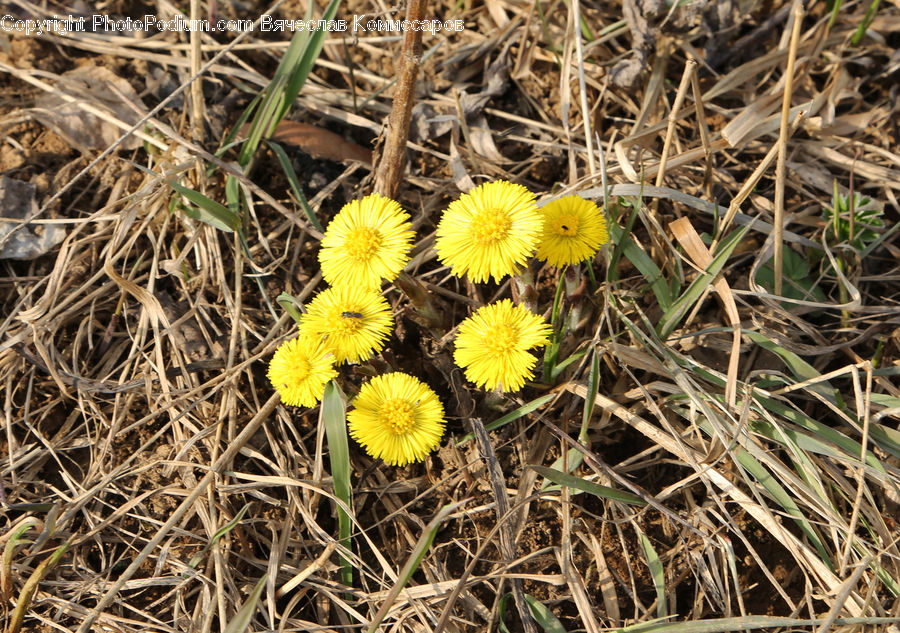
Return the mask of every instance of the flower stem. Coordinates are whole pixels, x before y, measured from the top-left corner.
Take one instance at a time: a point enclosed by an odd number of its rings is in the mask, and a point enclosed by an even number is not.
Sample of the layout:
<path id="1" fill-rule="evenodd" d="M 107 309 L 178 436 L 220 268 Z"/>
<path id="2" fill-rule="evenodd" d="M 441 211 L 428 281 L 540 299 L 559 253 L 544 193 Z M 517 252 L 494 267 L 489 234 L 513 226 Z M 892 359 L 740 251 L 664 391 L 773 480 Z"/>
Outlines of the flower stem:
<path id="1" fill-rule="evenodd" d="M 406 31 L 397 71 L 397 86 L 389 119 L 384 146 L 384 150 L 377 164 L 375 178 L 375 191 L 389 198 L 395 198 L 403 174 L 405 163 L 405 153 L 414 99 L 414 90 L 422 53 L 422 31 L 415 29 L 411 29 Z M 420 21 L 424 18 L 426 4 L 426 0 L 409 0 L 406 17 L 407 21 Z"/>

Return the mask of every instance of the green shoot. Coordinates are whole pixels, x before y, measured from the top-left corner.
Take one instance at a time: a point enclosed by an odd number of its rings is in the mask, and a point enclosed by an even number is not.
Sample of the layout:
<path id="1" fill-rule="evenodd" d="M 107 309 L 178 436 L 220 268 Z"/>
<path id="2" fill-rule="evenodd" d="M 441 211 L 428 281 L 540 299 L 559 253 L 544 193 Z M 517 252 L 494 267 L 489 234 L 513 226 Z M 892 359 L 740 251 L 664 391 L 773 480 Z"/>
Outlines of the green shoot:
<path id="1" fill-rule="evenodd" d="M 351 508 L 350 463 L 344 400 L 343 395 L 335 382 L 331 381 L 326 385 L 320 408 L 320 424 L 324 425 L 328 445 L 335 496 L 343 502 L 347 508 Z M 352 547 L 351 536 L 351 520 L 349 514 L 339 505 L 337 509 L 340 544 L 349 551 Z M 340 554 L 342 582 L 349 587 L 353 585 L 353 564 L 348 558 Z"/>

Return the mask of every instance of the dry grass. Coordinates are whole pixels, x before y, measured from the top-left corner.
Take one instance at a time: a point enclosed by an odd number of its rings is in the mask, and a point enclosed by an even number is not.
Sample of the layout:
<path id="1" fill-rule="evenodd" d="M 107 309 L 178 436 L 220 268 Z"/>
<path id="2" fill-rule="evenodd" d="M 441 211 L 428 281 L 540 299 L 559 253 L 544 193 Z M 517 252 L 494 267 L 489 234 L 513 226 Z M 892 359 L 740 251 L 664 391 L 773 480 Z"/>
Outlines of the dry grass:
<path id="1" fill-rule="evenodd" d="M 705 620 L 709 630 L 887 630 L 900 617 L 900 487 L 900 245 L 894 228 L 900 218 L 900 137 L 897 93 L 900 5 L 883 2 L 860 45 L 850 44 L 869 4 L 844 3 L 833 22 L 824 3 L 694 3 L 653 14 L 645 2 L 605 2 L 488 3 L 428 6 L 431 17 L 465 19 L 465 32 L 425 36 L 405 179 L 397 196 L 412 213 L 419 238 L 402 287 L 387 290 L 398 325 L 386 352 L 367 366 L 343 369 L 340 384 L 351 396 L 369 373 L 403 368 L 435 386 L 449 414 L 442 449 L 425 463 L 398 469 L 374 462 L 352 444 L 352 552 L 341 546 L 328 450 L 317 411 L 282 407 L 265 377 L 266 361 L 294 327 L 275 299 L 284 290 L 302 303 L 323 286 L 315 259 L 320 232 L 311 226 L 271 150 L 261 149 L 247 174 L 218 144 L 272 75 L 288 44 L 283 34 L 166 34 L 143 38 L 91 34 L 0 37 L 0 170 L 37 187 L 33 226 L 64 226 L 67 237 L 48 254 L 30 261 L 0 260 L 0 378 L 3 410 L 0 592 L 9 631 L 363 631 L 378 617 L 384 631 L 551 630 L 594 631 Z M 432 232 L 443 207 L 470 184 L 500 177 L 525 184 L 544 198 L 574 192 L 607 202 L 614 243 L 592 263 L 596 286 L 583 269 L 561 280 L 555 268 L 532 266 L 532 283 L 472 285 L 452 277 L 435 259 Z M 452 329 L 474 307 L 514 292 L 549 316 L 558 282 L 564 286 L 558 360 L 571 363 L 514 395 L 483 394 L 465 383 L 452 362 Z M 369 148 L 390 112 L 398 38 L 369 33 L 329 40 L 290 114 Z M 370 165 L 317 160 L 288 148 L 310 206 L 324 225 L 346 200 L 373 190 Z M 172 207 L 171 180 L 225 202 L 227 175 L 249 203 L 243 221 L 247 244 Z M 885 211 L 878 241 L 863 249 L 836 242 L 821 210 L 832 203 L 834 182 L 843 196 L 862 193 Z M 43 124 L 46 93 L 102 118 L 121 141 L 95 148 L 78 147 Z M 140 104 L 119 93 L 115 112 L 75 90 L 60 75 L 78 65 L 101 65 L 131 83 Z M 264 10 L 296 18 L 306 7 L 287 0 L 275 8 L 219 1 L 225 17 L 257 18 Z M 382 13 L 386 6 L 355 1 L 339 7 L 338 17 Z M 35 3 L 13 0 L 8 11 L 23 17 L 42 15 Z M 353 563 L 353 587 L 341 584 L 341 555 Z M 487 435 L 481 428 L 541 397 Z M 156 0 L 146 11 L 171 17 L 174 5 Z M 97 3 L 96 13 L 113 13 L 129 3 Z M 575 476 L 545 481 L 548 465 Z M 211 3 L 192 1 L 189 13 L 204 15 Z M 122 130 L 135 130 L 144 142 L 129 146 Z M 405 588 L 408 562 L 424 554 Z"/>

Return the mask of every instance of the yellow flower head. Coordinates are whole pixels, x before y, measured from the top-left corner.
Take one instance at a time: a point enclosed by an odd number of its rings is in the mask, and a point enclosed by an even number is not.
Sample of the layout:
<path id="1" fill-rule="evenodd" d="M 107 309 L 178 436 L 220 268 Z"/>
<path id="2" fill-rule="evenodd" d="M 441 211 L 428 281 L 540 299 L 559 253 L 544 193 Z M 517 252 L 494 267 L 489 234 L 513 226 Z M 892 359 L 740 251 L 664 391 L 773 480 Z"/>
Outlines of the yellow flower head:
<path id="1" fill-rule="evenodd" d="M 364 362 L 383 349 L 393 323 L 389 304 L 377 291 L 357 285 L 332 287 L 320 292 L 309 304 L 300 321 L 300 332 L 302 336 L 323 340 L 326 348 L 334 354 L 337 362 Z"/>
<path id="2" fill-rule="evenodd" d="M 557 267 L 574 264 L 591 258 L 601 245 L 609 241 L 605 219 L 602 212 L 595 203 L 574 194 L 553 201 L 540 208 L 544 219 L 543 231 L 537 251 L 537 257 Z"/>
<path id="3" fill-rule="evenodd" d="M 414 235 L 408 215 L 397 202 L 374 193 L 361 199 L 348 202 L 329 224 L 321 243 L 319 259 L 323 276 L 330 285 L 364 286 L 375 289 L 380 288 L 382 277 L 392 282 L 408 261 L 408 253 Z"/>
<path id="4" fill-rule="evenodd" d="M 546 345 L 551 328 L 540 316 L 534 314 L 524 307 L 515 305 L 510 299 L 504 300 L 482 307 L 460 324 L 455 343 L 454 359 L 457 365 L 463 368 L 467 379 L 486 389 L 499 388 L 506 391 L 518 391 L 533 374 L 532 369 L 536 359 L 528 350 Z"/>
<path id="5" fill-rule="evenodd" d="M 321 399 L 326 383 L 338 374 L 333 368 L 334 356 L 319 341 L 298 337 L 287 341 L 278 348 L 269 364 L 268 377 L 280 395 L 284 404 L 295 406 L 313 407 Z"/>
<path id="6" fill-rule="evenodd" d="M 480 185 L 449 205 L 437 227 L 435 245 L 440 261 L 450 265 L 454 276 L 468 275 L 474 282 L 482 282 L 491 277 L 498 281 L 505 276 L 516 272 L 534 252 L 539 239 L 543 221 L 535 203 L 535 195 L 522 186 L 504 181 L 497 181 Z"/>
<path id="7" fill-rule="evenodd" d="M 380 458 L 390 465 L 402 466 L 408 463 L 423 460 L 439 443 L 444 431 L 443 408 L 436 394 L 428 386 L 412 376 L 398 372 L 377 376 L 363 386 L 353 403 L 355 408 L 348 413 L 348 426 L 350 435 L 359 442 L 368 454 L 375 458 Z"/>

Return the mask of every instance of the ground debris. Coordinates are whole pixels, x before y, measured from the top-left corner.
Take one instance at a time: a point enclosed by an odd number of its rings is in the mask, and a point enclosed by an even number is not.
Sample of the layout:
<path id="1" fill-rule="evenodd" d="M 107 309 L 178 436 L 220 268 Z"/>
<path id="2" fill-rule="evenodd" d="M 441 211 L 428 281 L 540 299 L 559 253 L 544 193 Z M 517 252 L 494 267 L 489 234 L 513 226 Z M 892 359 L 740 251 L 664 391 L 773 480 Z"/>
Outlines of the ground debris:
<path id="1" fill-rule="evenodd" d="M 30 219 L 37 215 L 38 209 L 35 199 L 36 185 L 0 175 L 0 259 L 30 260 L 45 254 L 62 241 L 67 233 L 63 226 L 50 224 L 28 224 L 9 220 L 23 220 Z"/>
<path id="2" fill-rule="evenodd" d="M 127 126 L 135 125 L 142 117 L 135 108 L 144 109 L 136 92 L 127 81 L 101 66 L 83 66 L 60 75 L 57 87 L 59 91 L 40 96 L 32 113 L 36 119 L 59 134 L 75 147 L 86 152 L 104 150 L 118 141 L 123 134 L 121 127 L 112 121 L 117 121 Z M 131 150 L 141 146 L 141 140 L 134 136 L 130 136 L 119 145 L 120 149 Z M 87 104 L 108 114 L 110 118 L 102 118 L 85 110 Z"/>

